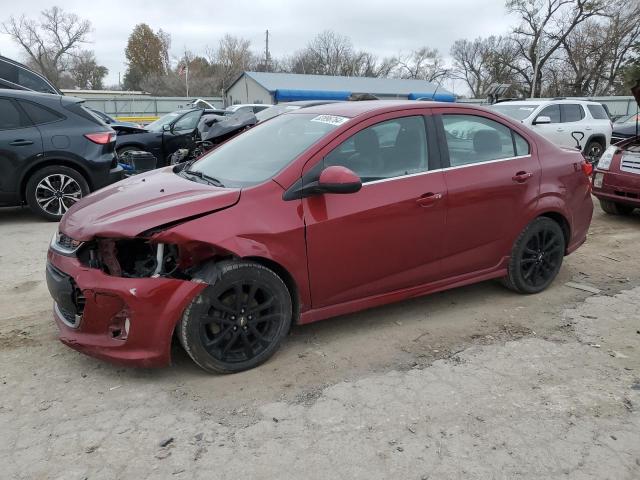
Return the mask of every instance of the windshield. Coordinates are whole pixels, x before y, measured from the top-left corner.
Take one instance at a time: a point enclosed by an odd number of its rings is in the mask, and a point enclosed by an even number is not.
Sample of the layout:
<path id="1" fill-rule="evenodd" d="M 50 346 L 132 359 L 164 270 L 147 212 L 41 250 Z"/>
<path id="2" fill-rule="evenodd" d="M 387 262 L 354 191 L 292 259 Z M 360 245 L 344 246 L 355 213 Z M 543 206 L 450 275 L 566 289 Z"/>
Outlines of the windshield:
<path id="1" fill-rule="evenodd" d="M 185 113 L 185 111 L 175 111 L 177 112 L 172 112 L 161 117 L 157 120 L 149 124 L 145 127 L 148 131 L 161 132 L 163 128 L 163 125 L 168 125 L 172 123 L 179 117 Z"/>
<path id="2" fill-rule="evenodd" d="M 496 110 L 496 111 L 514 119 L 521 121 L 529 117 L 538 106 L 539 105 L 533 104 L 521 104 L 517 105 L 509 104 L 496 104 L 491 106 L 492 109 Z"/>
<path id="3" fill-rule="evenodd" d="M 305 114 L 283 115 L 258 125 L 225 143 L 192 165 L 190 170 L 198 172 L 218 180 L 227 187 L 240 187 L 258 184 L 273 176 L 321 138 L 350 119 L 329 115 Z"/>
<path id="4" fill-rule="evenodd" d="M 295 105 L 276 105 L 262 110 L 255 115 L 258 122 L 263 121 L 289 111 L 300 109 L 302 107 Z"/>

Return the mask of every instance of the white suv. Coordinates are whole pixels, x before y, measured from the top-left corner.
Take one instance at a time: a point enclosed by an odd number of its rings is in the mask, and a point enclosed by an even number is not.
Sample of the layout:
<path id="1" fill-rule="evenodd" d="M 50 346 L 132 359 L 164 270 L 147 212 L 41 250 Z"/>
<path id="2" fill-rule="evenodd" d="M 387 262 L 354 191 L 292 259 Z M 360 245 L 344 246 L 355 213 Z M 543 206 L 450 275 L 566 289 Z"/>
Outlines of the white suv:
<path id="1" fill-rule="evenodd" d="M 558 146 L 576 148 L 578 139 L 581 148 L 585 155 L 594 161 L 600 157 L 610 142 L 612 131 L 612 124 L 605 108 L 599 103 L 593 101 L 575 100 L 542 100 L 533 99 L 529 100 L 508 101 L 491 105 L 492 109 L 507 116 L 520 121 Z"/>

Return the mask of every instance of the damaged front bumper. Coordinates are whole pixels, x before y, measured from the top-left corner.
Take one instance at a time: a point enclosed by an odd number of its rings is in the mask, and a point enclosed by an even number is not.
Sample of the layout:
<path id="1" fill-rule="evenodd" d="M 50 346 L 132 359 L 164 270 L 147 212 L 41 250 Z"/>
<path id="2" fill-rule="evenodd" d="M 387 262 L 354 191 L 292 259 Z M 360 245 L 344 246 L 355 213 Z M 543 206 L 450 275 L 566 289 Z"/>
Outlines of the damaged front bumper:
<path id="1" fill-rule="evenodd" d="M 85 265 L 75 255 L 62 253 L 50 248 L 47 257 L 47 283 L 54 302 L 54 317 L 60 331 L 60 340 L 66 345 L 90 356 L 132 366 L 145 367 L 160 367 L 170 364 L 170 350 L 173 331 L 189 303 L 205 288 L 205 284 L 183 279 L 163 277 L 131 278 L 112 276 L 99 269 Z"/>

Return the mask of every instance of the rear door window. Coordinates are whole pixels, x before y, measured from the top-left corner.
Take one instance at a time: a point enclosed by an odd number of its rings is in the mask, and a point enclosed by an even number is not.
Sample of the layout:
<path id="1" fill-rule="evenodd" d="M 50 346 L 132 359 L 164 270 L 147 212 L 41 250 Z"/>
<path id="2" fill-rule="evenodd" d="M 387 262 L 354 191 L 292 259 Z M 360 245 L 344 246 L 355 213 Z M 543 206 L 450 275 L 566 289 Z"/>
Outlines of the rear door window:
<path id="1" fill-rule="evenodd" d="M 507 158 L 515 157 L 516 155 L 511 129 L 497 122 L 481 116 L 461 114 L 444 114 L 442 120 L 449 153 L 450 166 L 453 167 Z"/>
<path id="2" fill-rule="evenodd" d="M 581 105 L 577 104 L 560 104 L 561 111 L 562 123 L 578 122 L 584 118 L 585 114 Z"/>
<path id="3" fill-rule="evenodd" d="M 22 128 L 31 126 L 31 124 L 22 112 L 20 111 L 15 103 L 9 99 L 4 98 L 0 98 L 0 130 L 8 130 Z"/>

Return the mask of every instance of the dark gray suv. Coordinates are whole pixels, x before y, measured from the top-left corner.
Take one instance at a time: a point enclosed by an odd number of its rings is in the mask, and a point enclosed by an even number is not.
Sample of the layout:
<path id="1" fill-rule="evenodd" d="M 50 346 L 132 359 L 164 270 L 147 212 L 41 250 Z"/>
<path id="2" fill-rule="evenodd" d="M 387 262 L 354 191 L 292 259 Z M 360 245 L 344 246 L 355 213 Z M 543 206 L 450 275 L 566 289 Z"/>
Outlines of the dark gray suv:
<path id="1" fill-rule="evenodd" d="M 83 100 L 73 97 L 16 90 L 0 89 L 0 206 L 28 204 L 33 211 L 46 219 L 56 221 L 77 201 L 85 195 L 122 178 L 122 168 L 118 166 L 115 150 L 115 132 L 81 104 Z"/>

